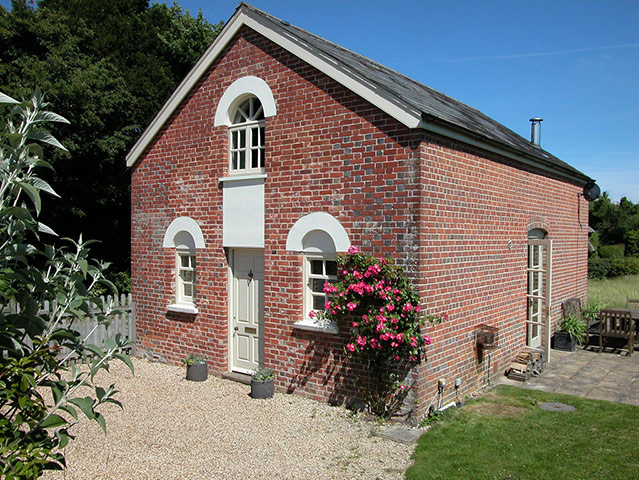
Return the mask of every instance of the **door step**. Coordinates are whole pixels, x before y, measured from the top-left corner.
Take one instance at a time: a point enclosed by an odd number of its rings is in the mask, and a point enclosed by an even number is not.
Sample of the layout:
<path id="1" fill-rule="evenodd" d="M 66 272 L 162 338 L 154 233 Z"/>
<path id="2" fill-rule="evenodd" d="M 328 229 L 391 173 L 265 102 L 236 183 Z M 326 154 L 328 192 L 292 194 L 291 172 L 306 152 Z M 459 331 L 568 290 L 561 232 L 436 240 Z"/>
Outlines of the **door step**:
<path id="1" fill-rule="evenodd" d="M 241 373 L 237 372 L 227 372 L 222 374 L 222 378 L 244 384 L 249 385 L 251 384 L 251 375 Z"/>

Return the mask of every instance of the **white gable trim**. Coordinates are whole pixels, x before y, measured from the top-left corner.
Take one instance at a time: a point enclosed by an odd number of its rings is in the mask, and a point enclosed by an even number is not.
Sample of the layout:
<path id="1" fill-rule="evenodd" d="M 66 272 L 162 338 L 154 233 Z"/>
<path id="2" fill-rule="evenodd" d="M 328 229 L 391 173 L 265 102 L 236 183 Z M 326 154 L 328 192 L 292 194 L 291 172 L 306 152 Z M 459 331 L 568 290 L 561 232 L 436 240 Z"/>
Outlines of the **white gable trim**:
<path id="1" fill-rule="evenodd" d="M 347 232 L 338 220 L 329 213 L 321 212 L 314 212 L 298 219 L 292 227 L 287 237 L 286 250 L 301 252 L 303 251 L 303 241 L 305 236 L 309 233 L 315 230 L 324 231 L 332 238 L 336 252 L 346 252 L 350 246 L 350 242 Z"/>
<path id="2" fill-rule="evenodd" d="M 276 113 L 276 107 L 272 91 L 266 82 L 260 78 L 253 76 L 248 76 L 238 79 L 229 86 L 224 93 L 221 98 L 217 108 L 214 122 L 214 126 L 218 126 L 223 125 L 230 126 L 232 123 L 229 113 L 233 111 L 233 107 L 237 106 L 247 95 L 253 95 L 259 99 L 262 105 L 265 117 L 273 117 Z"/>
<path id="3" fill-rule="evenodd" d="M 244 24 L 316 68 L 387 113 L 409 128 L 420 127 L 421 113 L 387 92 L 374 86 L 358 73 L 338 64 L 334 59 L 326 57 L 315 49 L 285 35 L 283 31 L 275 30 L 263 19 L 241 5 L 211 45 L 180 84 L 129 152 L 126 158 L 127 167 L 133 166 L 175 111 L 191 91 L 205 72 L 223 51 Z"/>
<path id="4" fill-rule="evenodd" d="M 168 248 L 175 248 L 175 239 L 177 234 L 184 231 L 189 233 L 194 240 L 196 248 L 205 248 L 205 244 L 202 232 L 200 227 L 196 221 L 189 217 L 178 217 L 171 222 L 165 233 L 163 241 L 163 247 Z"/>

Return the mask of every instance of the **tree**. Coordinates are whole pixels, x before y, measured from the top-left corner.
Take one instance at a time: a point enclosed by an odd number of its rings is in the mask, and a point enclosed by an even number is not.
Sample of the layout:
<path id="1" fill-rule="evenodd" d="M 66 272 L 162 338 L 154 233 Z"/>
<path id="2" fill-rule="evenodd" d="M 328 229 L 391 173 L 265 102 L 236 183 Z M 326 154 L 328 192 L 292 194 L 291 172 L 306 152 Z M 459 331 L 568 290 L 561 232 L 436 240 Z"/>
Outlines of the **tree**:
<path id="1" fill-rule="evenodd" d="M 109 360 L 117 358 L 133 369 L 130 360 L 119 351 L 127 345 L 127 340 L 117 338 L 106 343 L 105 351 L 87 343 L 73 327 L 73 321 L 83 316 L 95 316 L 98 324 L 108 323 L 109 315 L 114 313 L 111 305 L 93 294 L 93 287 L 99 284 L 114 287 L 103 277 L 107 264 L 94 262 L 89 255 L 88 242 L 67 240 L 67 247 L 42 246 L 41 236 L 49 236 L 54 232 L 38 220 L 42 210 L 42 193 L 57 196 L 51 185 L 38 175 L 41 170 L 49 166 L 44 160 L 42 144 L 64 149 L 57 139 L 43 128 L 47 122 L 68 123 L 63 117 L 44 109 L 46 105 L 40 92 L 36 91 L 29 100 L 20 103 L 0 93 L 0 103 L 11 104 L 13 108 L 5 125 L 0 126 L 0 437 L 0 477 L 8 479 L 36 479 L 45 470 L 60 469 L 65 466 L 64 455 L 60 451 L 72 437 L 68 429 L 84 416 L 95 421 L 105 430 L 105 419 L 97 408 L 104 403 L 120 404 L 114 397 L 115 385 L 105 388 L 93 384 L 93 378 L 99 370 L 108 368 Z M 88 395 L 83 387 L 93 388 L 94 396 Z M 73 357 L 82 368 L 69 363 Z M 53 306 L 49 310 L 42 309 L 46 302 Z"/>
<path id="2" fill-rule="evenodd" d="M 613 202 L 606 191 L 600 198 L 590 204 L 589 219 L 590 226 L 597 231 L 602 245 L 626 244 L 629 240 L 633 242 L 631 232 L 639 229 L 639 206 L 623 196 L 618 203 Z M 630 233 L 631 237 L 627 237 Z"/>
<path id="3" fill-rule="evenodd" d="M 48 97 L 67 117 L 74 126 L 73 131 L 63 124 L 52 127 L 52 134 L 65 137 L 68 151 L 53 152 L 49 160 L 56 170 L 44 175 L 46 180 L 57 185 L 62 199 L 42 216 L 56 230 L 64 231 L 75 238 L 82 233 L 89 237 L 110 240 L 94 247 L 97 257 L 113 262 L 118 270 L 128 270 L 130 246 L 130 210 L 129 173 L 124 162 L 125 155 L 184 76 L 217 35 L 222 25 L 211 25 L 199 14 L 194 18 L 176 3 L 169 7 L 163 4 L 149 5 L 147 0 L 40 0 L 35 8 L 28 6 L 25 0 L 13 0 L 11 12 L 0 7 L 0 90 L 18 97 L 28 96 L 37 85 L 48 92 Z"/>

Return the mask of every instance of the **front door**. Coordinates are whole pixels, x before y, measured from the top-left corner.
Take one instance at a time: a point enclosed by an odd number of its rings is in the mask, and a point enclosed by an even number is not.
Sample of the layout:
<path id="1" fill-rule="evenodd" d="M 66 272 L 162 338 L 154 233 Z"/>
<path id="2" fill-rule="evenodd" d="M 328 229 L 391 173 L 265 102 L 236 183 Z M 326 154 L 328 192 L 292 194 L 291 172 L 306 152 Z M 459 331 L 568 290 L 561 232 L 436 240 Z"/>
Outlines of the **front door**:
<path id="1" fill-rule="evenodd" d="M 551 278 L 551 269 L 552 265 L 551 256 L 552 241 L 548 239 L 528 239 L 527 289 L 527 302 L 528 310 L 527 315 L 526 340 L 527 346 L 534 348 L 540 348 L 543 344 L 547 359 L 549 360 L 550 334 Z"/>
<path id="2" fill-rule="evenodd" d="M 264 290 L 263 286 L 264 276 L 264 256 L 262 251 L 234 250 L 232 260 L 232 289 L 230 315 L 231 370 L 246 373 L 250 373 L 258 367 L 263 357 L 263 322 Z"/>

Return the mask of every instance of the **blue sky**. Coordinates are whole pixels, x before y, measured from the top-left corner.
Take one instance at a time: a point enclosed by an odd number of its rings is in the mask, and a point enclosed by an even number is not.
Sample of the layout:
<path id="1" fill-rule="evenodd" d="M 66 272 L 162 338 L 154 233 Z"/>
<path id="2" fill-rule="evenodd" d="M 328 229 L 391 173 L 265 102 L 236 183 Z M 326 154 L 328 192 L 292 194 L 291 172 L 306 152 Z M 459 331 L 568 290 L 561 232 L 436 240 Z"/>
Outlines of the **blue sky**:
<path id="1" fill-rule="evenodd" d="M 251 4 L 293 24 L 366 56 L 478 109 L 526 138 L 530 137 L 529 117 L 543 117 L 541 143 L 545 149 L 592 177 L 616 200 L 623 195 L 639 203 L 639 2 L 618 0 L 589 1 L 551 0 L 470 1 L 456 0 L 415 1 L 345 0 L 249 0 Z M 212 23 L 229 20 L 240 0 L 179 0 L 179 4 L 195 15 L 200 7 L 206 19 Z M 0 0 L 5 6 L 10 0 Z"/>

